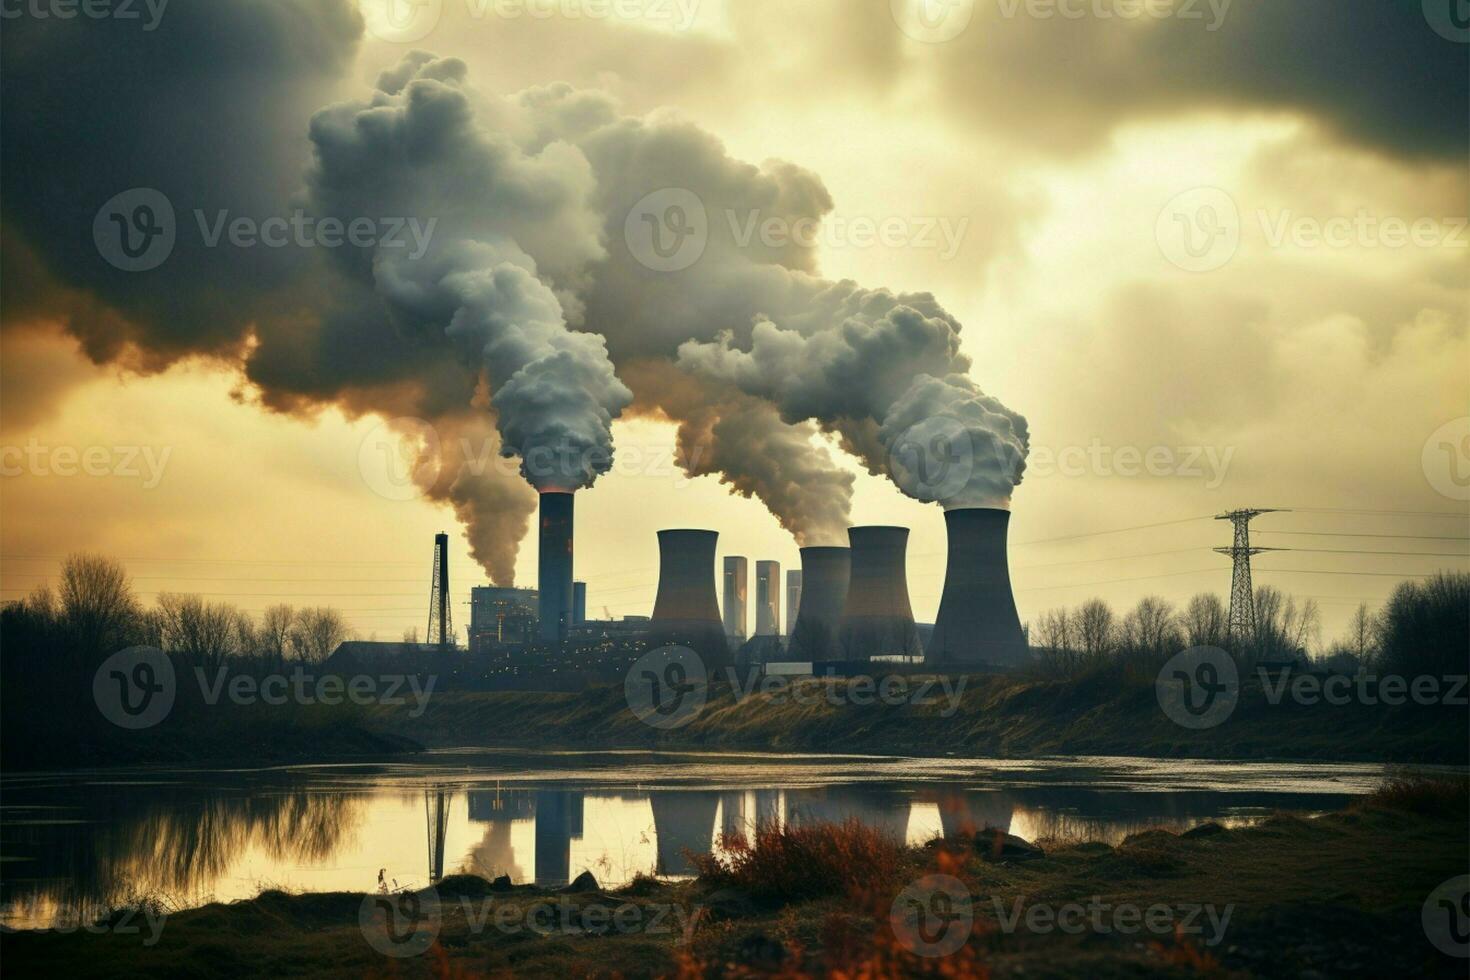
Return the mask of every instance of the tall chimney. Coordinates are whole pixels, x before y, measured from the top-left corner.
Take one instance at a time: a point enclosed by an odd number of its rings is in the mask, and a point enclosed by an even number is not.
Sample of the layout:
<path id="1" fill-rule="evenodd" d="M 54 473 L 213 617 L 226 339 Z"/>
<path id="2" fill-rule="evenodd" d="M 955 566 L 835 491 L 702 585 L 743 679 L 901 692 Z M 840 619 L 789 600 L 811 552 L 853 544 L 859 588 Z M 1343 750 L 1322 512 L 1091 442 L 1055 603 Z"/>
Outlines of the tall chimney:
<path id="1" fill-rule="evenodd" d="M 724 560 L 723 607 L 724 632 L 729 640 L 737 644 L 743 643 L 747 636 L 748 564 L 745 556 L 726 556 Z"/>
<path id="2" fill-rule="evenodd" d="M 545 643 L 560 643 L 566 641 L 572 620 L 573 594 L 573 553 L 574 497 L 571 492 L 546 491 L 541 494 L 538 576 L 539 600 L 539 618 L 538 639 Z"/>
<path id="3" fill-rule="evenodd" d="M 945 583 L 935 627 L 924 656 L 927 663 L 939 665 L 993 664 L 1014 665 L 1024 662 L 1028 653 L 1015 604 L 1008 569 L 1007 539 L 1010 511 L 988 508 L 962 508 L 946 512 L 948 554 Z"/>
<path id="4" fill-rule="evenodd" d="M 883 655 L 919 656 L 921 649 L 908 595 L 906 576 L 906 548 L 909 532 L 907 528 L 891 526 L 850 527 L 851 561 L 850 582 L 839 631 L 843 660 L 863 661 Z"/>
<path id="5" fill-rule="evenodd" d="M 850 548 L 813 546 L 800 549 L 802 567 L 801 573 L 799 610 L 792 631 L 789 647 L 789 660 L 803 662 L 823 662 L 843 659 L 838 640 L 839 628 L 848 592 L 851 569 L 851 552 Z"/>
<path id="6" fill-rule="evenodd" d="M 658 588 L 649 635 L 651 646 L 681 645 L 692 649 L 704 659 L 707 667 L 726 664 L 729 651 L 720 617 L 715 585 L 715 553 L 718 533 L 711 530 L 672 529 L 659 531 L 660 567 Z"/>
<path id="7" fill-rule="evenodd" d="M 772 560 L 759 560 L 756 566 L 756 619 L 755 636 L 774 636 L 780 633 L 780 608 L 781 600 L 780 563 Z"/>

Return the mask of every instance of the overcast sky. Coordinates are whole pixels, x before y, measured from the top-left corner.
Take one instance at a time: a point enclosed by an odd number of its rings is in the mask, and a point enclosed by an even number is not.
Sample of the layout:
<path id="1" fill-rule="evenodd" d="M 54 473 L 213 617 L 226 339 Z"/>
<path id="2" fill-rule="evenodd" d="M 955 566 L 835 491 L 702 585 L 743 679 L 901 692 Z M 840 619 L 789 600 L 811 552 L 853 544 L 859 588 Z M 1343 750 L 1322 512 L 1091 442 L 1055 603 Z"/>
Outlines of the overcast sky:
<path id="1" fill-rule="evenodd" d="M 943 508 L 907 497 L 814 426 L 727 387 L 686 398 L 674 351 L 683 339 L 749 346 L 755 319 L 815 332 L 829 321 L 808 311 L 844 279 L 884 301 L 932 303 L 931 322 L 955 323 L 970 382 L 1027 420 L 1031 459 L 1012 497 L 1012 567 L 1023 621 L 1054 605 L 1229 591 L 1228 525 L 1204 518 L 1238 506 L 1294 509 L 1257 519 L 1260 543 L 1299 551 L 1258 557 L 1256 581 L 1318 599 L 1329 639 L 1359 601 L 1379 602 L 1399 576 L 1465 567 L 1470 461 L 1467 185 L 1468 34 L 1430 3 L 974 0 L 917 12 L 906 0 L 436 0 L 418 7 L 372 0 L 173 0 L 156 20 L 8 20 L 3 41 L 3 331 L 0 335 L 0 559 L 6 600 L 55 573 L 55 557 L 83 548 L 126 558 L 140 592 L 195 590 L 256 610 L 277 601 L 338 604 L 365 638 L 424 628 L 433 532 L 451 530 L 456 597 L 486 577 L 459 533 L 463 517 L 479 520 L 477 548 L 534 585 L 533 493 L 510 466 L 440 480 L 428 498 L 382 472 L 383 419 L 424 418 L 438 440 L 498 449 L 484 386 L 444 340 L 435 298 L 361 249 L 295 241 L 274 249 L 218 221 L 364 216 L 413 253 L 413 217 L 440 236 L 465 235 L 521 268 L 574 332 L 598 334 L 632 404 L 606 391 L 616 463 L 578 496 L 577 565 L 593 615 L 650 612 L 660 527 L 719 529 L 721 552 L 797 564 L 797 541 L 767 507 L 711 474 L 688 478 L 675 464 L 676 416 L 693 431 L 742 409 L 780 473 L 726 474 L 734 485 L 766 487 L 795 526 L 851 484 L 850 521 L 912 527 L 908 576 L 917 617 L 932 620 L 944 576 Z M 690 189 L 705 210 L 707 251 L 676 269 L 645 250 L 640 197 Z M 175 242 L 160 265 L 131 272 L 109 215 L 147 223 L 140 187 L 168 202 Z"/>

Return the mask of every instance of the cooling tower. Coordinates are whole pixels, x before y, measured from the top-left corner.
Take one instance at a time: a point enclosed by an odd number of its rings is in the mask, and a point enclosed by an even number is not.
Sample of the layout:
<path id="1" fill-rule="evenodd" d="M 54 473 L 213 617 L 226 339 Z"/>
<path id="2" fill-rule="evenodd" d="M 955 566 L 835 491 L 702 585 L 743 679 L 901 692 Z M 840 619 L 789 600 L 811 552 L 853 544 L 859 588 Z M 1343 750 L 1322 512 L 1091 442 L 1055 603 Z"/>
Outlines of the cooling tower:
<path id="1" fill-rule="evenodd" d="M 907 528 L 890 526 L 868 526 L 849 529 L 851 569 L 849 585 L 839 629 L 842 660 L 865 661 L 877 656 L 918 656 L 922 653 L 907 591 L 906 562 Z"/>
<path id="2" fill-rule="evenodd" d="M 802 576 L 800 603 L 789 646 L 789 660 L 801 662 L 815 662 L 839 660 L 843 657 L 838 641 L 839 629 L 848 592 L 851 567 L 851 550 L 844 547 L 814 547 L 801 548 Z"/>
<path id="3" fill-rule="evenodd" d="M 574 496 L 571 492 L 549 491 L 541 493 L 538 573 L 539 605 L 538 639 L 546 643 L 565 642 L 572 621 L 573 599 L 573 538 Z"/>
<path id="4" fill-rule="evenodd" d="M 755 636 L 774 636 L 780 634 L 780 563 L 772 560 L 761 560 L 756 562 L 756 617 Z"/>
<path id="5" fill-rule="evenodd" d="M 688 647 L 703 657 L 707 668 L 725 664 L 729 653 L 716 597 L 715 578 L 715 553 L 718 534 L 714 530 L 659 530 L 660 566 L 658 589 L 649 632 L 651 647 L 675 644 Z"/>
<path id="6" fill-rule="evenodd" d="M 1007 549 L 1009 511 L 987 508 L 967 508 L 947 511 L 948 555 L 945 583 L 934 630 L 925 654 L 926 663 L 938 665 L 1018 665 L 1026 660 L 1027 651 L 1009 580 Z"/>

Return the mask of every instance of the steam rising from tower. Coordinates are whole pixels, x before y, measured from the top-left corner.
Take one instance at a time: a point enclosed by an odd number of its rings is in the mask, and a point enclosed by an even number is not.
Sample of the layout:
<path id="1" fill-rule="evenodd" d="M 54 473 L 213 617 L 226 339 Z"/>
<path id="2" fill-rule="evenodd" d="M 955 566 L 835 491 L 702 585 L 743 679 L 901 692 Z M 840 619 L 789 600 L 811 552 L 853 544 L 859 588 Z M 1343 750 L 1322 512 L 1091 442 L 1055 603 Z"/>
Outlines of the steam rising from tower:
<path id="1" fill-rule="evenodd" d="M 1010 511 L 988 508 L 962 508 L 947 511 L 948 554 L 945 583 L 935 627 L 924 656 L 926 663 L 938 665 L 987 664 L 1015 665 L 1025 661 L 1026 646 L 1015 604 L 1008 570 L 1007 539 Z"/>
<path id="2" fill-rule="evenodd" d="M 718 533 L 712 530 L 670 529 L 658 532 L 660 555 L 659 581 L 649 637 L 653 646 L 680 645 L 688 647 L 700 655 L 708 666 L 724 663 L 728 657 L 728 649 L 716 596 L 715 575 L 715 553 Z"/>
<path id="3" fill-rule="evenodd" d="M 873 656 L 918 656 L 921 650 L 906 583 L 906 548 L 909 529 L 895 526 L 852 527 L 849 532 L 851 547 L 851 576 L 839 632 L 839 639 L 845 660 L 870 660 Z"/>

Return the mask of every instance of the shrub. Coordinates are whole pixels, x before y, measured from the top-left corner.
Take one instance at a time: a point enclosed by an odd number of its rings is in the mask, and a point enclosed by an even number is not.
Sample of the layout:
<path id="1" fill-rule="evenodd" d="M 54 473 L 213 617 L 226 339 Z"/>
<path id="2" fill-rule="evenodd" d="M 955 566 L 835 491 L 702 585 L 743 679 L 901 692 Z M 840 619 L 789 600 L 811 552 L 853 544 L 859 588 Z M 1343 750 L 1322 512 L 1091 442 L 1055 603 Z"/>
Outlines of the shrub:
<path id="1" fill-rule="evenodd" d="M 898 840 L 855 819 L 843 823 L 761 828 L 752 842 L 741 835 L 721 836 L 721 853 L 691 856 L 701 882 L 712 887 L 735 887 L 761 899 L 791 901 L 835 895 L 866 896 L 888 889 L 899 878 L 905 850 Z"/>

